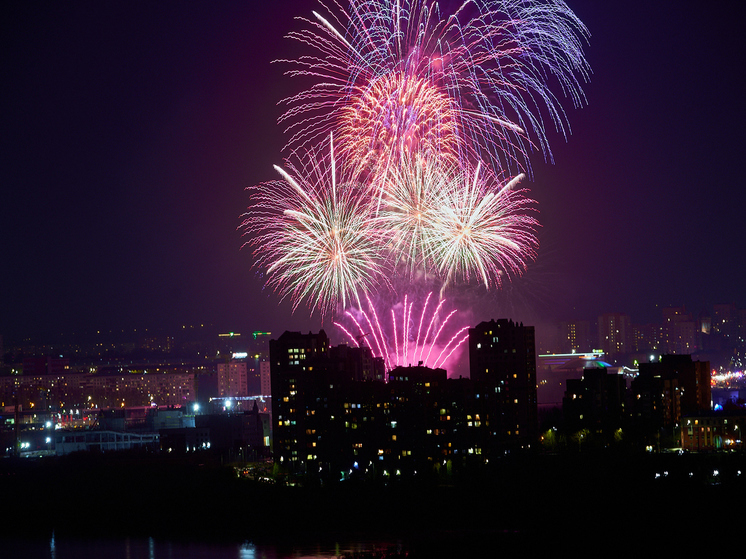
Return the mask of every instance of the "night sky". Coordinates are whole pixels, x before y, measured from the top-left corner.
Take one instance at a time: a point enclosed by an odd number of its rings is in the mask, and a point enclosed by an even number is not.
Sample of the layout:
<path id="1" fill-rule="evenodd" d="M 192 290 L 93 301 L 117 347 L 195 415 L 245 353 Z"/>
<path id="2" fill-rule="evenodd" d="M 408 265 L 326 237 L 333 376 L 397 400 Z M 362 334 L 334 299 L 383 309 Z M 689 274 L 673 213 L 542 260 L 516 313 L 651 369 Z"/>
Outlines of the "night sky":
<path id="1" fill-rule="evenodd" d="M 2 9 L 2 125 L 0 223 L 2 265 L 0 331 L 7 344 L 27 336 L 42 341 L 64 333 L 143 329 L 173 333 L 184 325 L 210 323 L 220 330 L 318 330 L 322 321 L 302 306 L 295 314 L 270 291 L 264 290 L 237 228 L 249 200 L 244 188 L 276 177 L 271 165 L 281 163 L 285 137 L 276 122 L 283 109 L 276 102 L 299 90 L 300 84 L 282 74 L 285 68 L 271 60 L 297 56 L 299 47 L 282 36 L 301 25 L 293 18 L 317 8 L 315 1 L 243 2 L 14 2 Z M 536 323 L 575 318 L 593 319 L 603 312 L 627 312 L 635 323 L 660 320 L 660 306 L 683 305 L 695 313 L 725 301 L 746 307 L 742 164 L 746 123 L 742 3 L 681 0 L 630 1 L 567 0 L 592 33 L 586 54 L 594 73 L 585 88 L 588 105 L 579 110 L 564 102 L 573 131 L 567 142 L 556 131 L 547 131 L 556 163 L 546 164 L 539 153 L 532 158 L 535 179 L 527 185 L 540 206 L 540 255 L 525 275 L 500 293 L 470 292 L 472 321 L 505 317 Z"/>

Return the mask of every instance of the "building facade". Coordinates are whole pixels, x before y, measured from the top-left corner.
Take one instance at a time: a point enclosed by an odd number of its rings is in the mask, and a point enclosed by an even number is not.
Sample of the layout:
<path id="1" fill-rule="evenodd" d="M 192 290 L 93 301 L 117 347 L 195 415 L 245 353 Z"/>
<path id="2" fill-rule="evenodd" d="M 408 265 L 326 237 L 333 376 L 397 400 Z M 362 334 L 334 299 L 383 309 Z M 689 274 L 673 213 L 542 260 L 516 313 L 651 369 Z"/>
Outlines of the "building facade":
<path id="1" fill-rule="evenodd" d="M 271 343 L 271 359 L 273 450 L 275 463 L 288 473 L 312 475 L 332 479 L 350 476 L 407 476 L 460 466 L 470 461 L 483 461 L 510 451 L 531 448 L 537 440 L 534 335 L 533 328 L 501 320 L 499 325 L 486 323 L 476 328 L 473 335 L 499 337 L 503 340 L 492 342 L 499 351 L 479 353 L 479 365 L 488 370 L 477 378 L 448 379 L 446 371 L 422 366 L 397 367 L 384 375 L 382 366 L 365 347 L 330 346 L 325 333 L 303 335 L 287 332 Z"/>
<path id="2" fill-rule="evenodd" d="M 218 395 L 221 397 L 243 397 L 248 395 L 248 371 L 246 359 L 233 359 L 225 363 L 220 363 L 217 365 L 218 387 Z"/>
<path id="3" fill-rule="evenodd" d="M 492 430 L 503 446 L 523 448 L 535 443 L 538 433 L 535 336 L 534 328 L 505 319 L 481 323 L 469 331 L 469 347 L 470 377 L 477 387 L 491 403 L 492 416 L 491 421 Z"/>

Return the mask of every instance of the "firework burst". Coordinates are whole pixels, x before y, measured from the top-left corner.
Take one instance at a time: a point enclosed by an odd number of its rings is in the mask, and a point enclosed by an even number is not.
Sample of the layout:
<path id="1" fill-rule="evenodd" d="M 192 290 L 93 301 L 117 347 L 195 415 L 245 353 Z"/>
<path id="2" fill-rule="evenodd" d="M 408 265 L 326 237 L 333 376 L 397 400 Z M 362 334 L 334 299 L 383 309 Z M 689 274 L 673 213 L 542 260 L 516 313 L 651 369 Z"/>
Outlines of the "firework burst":
<path id="1" fill-rule="evenodd" d="M 429 265 L 426 255 L 429 251 L 428 242 L 433 224 L 433 218 L 444 196 L 444 192 L 451 187 L 450 176 L 454 167 L 450 165 L 438 165 L 431 163 L 437 159 L 418 156 L 411 158 L 403 154 L 397 164 L 390 167 L 386 179 L 381 198 L 376 205 L 376 212 L 381 228 L 386 231 L 387 248 L 391 255 L 392 264 L 395 269 L 404 270 L 406 278 L 410 278 L 419 271 L 427 272 Z"/>
<path id="2" fill-rule="evenodd" d="M 461 163 L 484 161 L 490 168 L 523 172 L 529 167 L 528 152 L 536 146 L 551 160 L 545 118 L 565 136 L 569 128 L 563 109 L 549 87 L 555 81 L 576 107 L 585 103 L 581 85 L 590 72 L 582 50 L 589 31 L 562 0 L 466 0 L 452 13 L 442 13 L 434 0 L 351 0 L 347 10 L 334 0 L 334 7 L 305 20 L 306 28 L 288 35 L 311 48 L 310 54 L 289 62 L 291 75 L 312 77 L 317 84 L 285 101 L 290 106 L 281 119 L 292 133 L 288 146 L 312 144 L 331 131 L 339 132 L 343 157 L 370 172 L 369 186 L 381 189 L 379 180 L 400 151 L 455 158 Z"/>
<path id="3" fill-rule="evenodd" d="M 313 310 L 341 315 L 353 305 L 362 310 L 361 299 L 399 283 L 439 285 L 441 299 L 446 288 L 461 283 L 478 283 L 489 289 L 500 287 L 508 277 L 522 274 L 537 252 L 535 205 L 517 185 L 530 170 L 528 153 L 537 148 L 551 160 L 545 125 L 550 123 L 565 136 L 569 128 L 561 105 L 549 87 L 557 85 L 576 107 L 585 103 L 581 85 L 590 72 L 582 51 L 589 32 L 562 0 L 463 0 L 454 12 L 442 13 L 436 0 L 351 0 L 345 9 L 339 0 L 332 0 L 289 37 L 306 44 L 309 54 L 288 62 L 290 75 L 309 77 L 315 84 L 285 101 L 288 107 L 281 119 L 290 135 L 286 148 L 292 151 L 285 168 L 275 167 L 283 178 L 251 188 L 251 204 L 241 223 L 255 257 L 255 266 L 266 273 L 266 285 L 293 302 L 294 311 L 303 300 Z M 411 343 L 409 332 L 411 303 L 405 298 L 403 316 L 392 315 L 392 333 L 385 337 L 374 309 L 359 315 L 354 331 L 375 333 L 376 351 L 390 363 L 409 362 Z M 328 151 L 317 146 L 333 134 L 336 141 Z"/>
<path id="4" fill-rule="evenodd" d="M 457 119 L 450 100 L 424 79 L 402 73 L 380 77 L 365 91 L 353 98 L 340 110 L 339 127 L 340 137 L 345 146 L 345 153 L 348 160 L 353 161 L 358 173 L 370 178 L 372 189 L 382 195 L 386 187 L 380 182 L 396 165 L 400 157 L 436 158 L 443 161 L 457 162 L 458 142 Z"/>
<path id="5" fill-rule="evenodd" d="M 475 277 L 487 288 L 501 286 L 504 275 L 521 275 L 525 270 L 528 262 L 535 258 L 538 242 L 534 232 L 539 222 L 531 215 L 534 201 L 524 196 L 524 191 L 515 188 L 525 175 L 520 175 L 503 185 L 492 186 L 489 175 L 480 177 L 479 164 L 471 177 L 464 173 L 455 177 L 453 187 L 443 191 L 439 204 L 432 214 L 426 245 L 428 249 L 427 257 L 435 263 L 445 286 L 457 279 L 467 283 Z"/>
<path id="6" fill-rule="evenodd" d="M 246 244 L 254 248 L 255 266 L 266 271 L 266 285 L 276 290 L 282 299 L 291 297 L 294 310 L 305 299 L 312 310 L 319 309 L 322 314 L 334 310 L 339 303 L 344 307 L 351 303 L 361 304 L 357 294 L 372 291 L 388 281 L 380 249 L 380 234 L 374 225 L 369 197 L 365 195 L 365 190 L 345 175 L 337 176 L 333 142 L 328 156 L 311 149 L 298 159 L 299 163 L 287 160 L 287 170 L 274 166 L 283 179 L 270 181 L 248 189 L 251 193 L 251 205 L 243 217 L 242 229 L 250 238 Z"/>
<path id="7" fill-rule="evenodd" d="M 533 216 L 534 202 L 525 196 L 525 191 L 514 187 L 525 177 L 521 174 L 504 184 L 478 166 L 471 173 L 452 165 L 434 163 L 431 159 L 417 158 L 413 161 L 405 158 L 390 170 L 378 216 L 381 229 L 387 239 L 393 267 L 402 271 L 409 280 L 422 272 L 441 279 L 444 287 L 457 281 L 471 282 L 475 278 L 487 288 L 499 287 L 506 276 L 520 275 L 535 256 L 538 243 L 534 232 L 539 223 Z"/>

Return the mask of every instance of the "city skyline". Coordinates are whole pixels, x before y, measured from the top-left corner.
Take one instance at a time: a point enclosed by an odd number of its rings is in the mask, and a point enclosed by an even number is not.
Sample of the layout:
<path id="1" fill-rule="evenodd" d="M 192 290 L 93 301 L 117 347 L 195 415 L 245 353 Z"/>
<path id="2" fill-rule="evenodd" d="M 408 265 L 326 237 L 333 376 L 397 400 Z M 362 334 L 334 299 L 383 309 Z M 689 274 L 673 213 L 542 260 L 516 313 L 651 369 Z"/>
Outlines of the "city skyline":
<path id="1" fill-rule="evenodd" d="M 298 27 L 293 17 L 309 15 L 318 3 L 304 0 L 274 7 L 237 2 L 220 6 L 137 5 L 14 6 L 2 56 L 11 78 L 2 95 L 9 110 L 3 121 L 5 198 L 2 237 L 6 252 L 0 332 L 6 341 L 65 332 L 144 328 L 171 332 L 184 324 L 212 323 L 221 328 L 334 332 L 332 321 L 311 317 L 304 306 L 292 314 L 290 305 L 263 288 L 237 227 L 249 200 L 244 188 L 273 178 L 285 138 L 275 119 L 285 110 L 276 103 L 297 87 L 272 60 L 297 55 L 297 46 L 282 37 Z M 736 173 L 739 125 L 744 121 L 736 44 L 738 13 L 706 11 L 701 1 L 651 6 L 639 2 L 623 6 L 570 1 L 568 5 L 591 31 L 590 44 L 584 48 L 594 74 L 584 87 L 589 105 L 566 111 L 573 133 L 567 140 L 549 129 L 555 165 L 545 164 L 539 152 L 531 156 L 534 178 L 526 183 L 540 210 L 539 253 L 523 277 L 490 294 L 476 287 L 456 295 L 470 325 L 497 317 L 529 322 L 595 318 L 605 312 L 624 312 L 640 323 L 659 321 L 661 307 L 685 305 L 694 315 L 719 303 L 746 305 L 738 280 L 746 265 L 737 259 L 744 245 L 737 214 L 743 200 Z"/>

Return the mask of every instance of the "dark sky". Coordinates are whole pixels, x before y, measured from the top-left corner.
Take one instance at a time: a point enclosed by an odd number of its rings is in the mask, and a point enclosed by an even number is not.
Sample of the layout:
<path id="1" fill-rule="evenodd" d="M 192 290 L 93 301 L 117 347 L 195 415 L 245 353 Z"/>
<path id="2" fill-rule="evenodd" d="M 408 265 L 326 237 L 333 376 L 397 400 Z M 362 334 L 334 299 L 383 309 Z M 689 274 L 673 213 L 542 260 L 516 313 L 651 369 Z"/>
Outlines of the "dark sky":
<path id="1" fill-rule="evenodd" d="M 284 138 L 276 121 L 282 110 L 276 103 L 299 88 L 272 59 L 295 56 L 299 49 L 283 35 L 299 25 L 293 18 L 317 8 L 315 1 L 243 2 L 13 2 L 3 8 L 1 41 L 2 73 L 0 240 L 2 263 L 0 330 L 7 343 L 24 337 L 49 338 L 61 333 L 146 328 L 171 332 L 185 324 L 213 323 L 219 330 L 319 329 L 304 307 L 295 312 L 262 287 L 236 229 L 249 198 L 243 188 L 276 177 L 271 165 L 281 163 Z M 636 323 L 660 319 L 660 306 L 682 305 L 696 313 L 722 301 L 746 307 L 742 167 L 745 129 L 743 15 L 741 1 L 713 3 L 691 0 L 567 1 L 592 32 L 586 53 L 594 74 L 585 89 L 589 105 L 578 111 L 565 102 L 573 133 L 566 143 L 558 133 L 548 131 L 556 164 L 545 164 L 539 155 L 533 158 L 534 181 L 528 185 L 541 210 L 541 254 L 525 275 L 502 292 L 479 298 L 472 294 L 474 320 L 505 317 L 534 321 L 595 317 L 601 312 L 627 312 Z"/>

